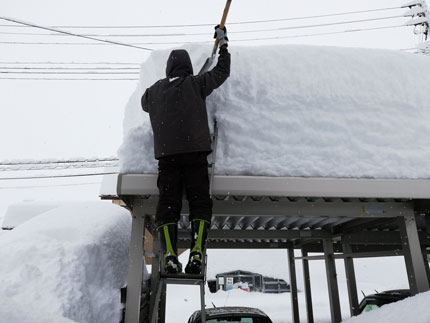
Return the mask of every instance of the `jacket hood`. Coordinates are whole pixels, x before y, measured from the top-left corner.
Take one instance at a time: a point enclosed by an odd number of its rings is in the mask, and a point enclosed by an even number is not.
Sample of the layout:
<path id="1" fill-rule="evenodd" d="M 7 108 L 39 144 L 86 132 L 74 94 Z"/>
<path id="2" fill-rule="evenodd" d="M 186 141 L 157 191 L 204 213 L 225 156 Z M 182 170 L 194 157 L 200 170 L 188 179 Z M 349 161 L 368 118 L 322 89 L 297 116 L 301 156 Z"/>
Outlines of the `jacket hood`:
<path id="1" fill-rule="evenodd" d="M 190 57 L 186 50 L 173 50 L 170 54 L 167 62 L 166 71 L 166 77 L 176 77 L 189 75 L 193 75 L 193 69 Z"/>

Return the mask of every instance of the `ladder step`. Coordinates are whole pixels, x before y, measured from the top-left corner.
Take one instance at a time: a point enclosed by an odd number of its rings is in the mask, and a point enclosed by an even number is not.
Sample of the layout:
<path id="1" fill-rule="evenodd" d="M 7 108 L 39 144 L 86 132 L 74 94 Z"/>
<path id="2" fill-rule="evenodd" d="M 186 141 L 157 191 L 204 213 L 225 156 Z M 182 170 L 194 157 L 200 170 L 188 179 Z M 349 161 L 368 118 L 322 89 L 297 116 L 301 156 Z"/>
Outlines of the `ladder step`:
<path id="1" fill-rule="evenodd" d="M 198 285 L 202 283 L 204 283 L 205 279 L 204 275 L 200 274 L 199 275 L 195 274 L 189 274 L 183 273 L 175 274 L 161 273 L 160 275 L 160 279 L 164 281 L 166 284 L 193 285 Z"/>

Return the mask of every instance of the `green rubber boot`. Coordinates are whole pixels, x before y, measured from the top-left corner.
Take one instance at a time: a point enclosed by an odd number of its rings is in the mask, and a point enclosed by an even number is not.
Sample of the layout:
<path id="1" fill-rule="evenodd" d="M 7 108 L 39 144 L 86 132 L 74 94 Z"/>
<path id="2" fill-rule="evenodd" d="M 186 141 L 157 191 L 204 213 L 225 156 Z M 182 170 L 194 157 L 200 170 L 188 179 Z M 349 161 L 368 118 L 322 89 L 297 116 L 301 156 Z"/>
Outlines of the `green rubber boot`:
<path id="1" fill-rule="evenodd" d="M 182 264 L 178 261 L 177 250 L 177 223 L 170 223 L 161 226 L 157 228 L 159 239 L 161 244 L 161 248 L 163 253 L 163 257 L 164 271 L 168 273 L 174 274 L 182 272 Z"/>
<path id="2" fill-rule="evenodd" d="M 203 258 L 207 236 L 210 227 L 210 223 L 204 220 L 193 220 L 191 223 L 191 247 L 189 260 L 187 265 L 184 271 L 189 274 L 202 274 L 202 266 Z"/>

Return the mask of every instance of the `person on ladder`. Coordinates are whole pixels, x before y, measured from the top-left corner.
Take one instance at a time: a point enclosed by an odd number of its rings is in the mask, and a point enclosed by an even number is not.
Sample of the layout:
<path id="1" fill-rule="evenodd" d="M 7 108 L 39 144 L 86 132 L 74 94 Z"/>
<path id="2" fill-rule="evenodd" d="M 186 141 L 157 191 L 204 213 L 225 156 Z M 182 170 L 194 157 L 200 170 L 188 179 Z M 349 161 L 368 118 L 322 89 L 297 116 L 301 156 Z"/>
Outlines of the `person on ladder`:
<path id="1" fill-rule="evenodd" d="M 156 211 L 155 222 L 163 253 L 164 269 L 167 273 L 182 273 L 182 264 L 178 261 L 177 248 L 177 224 L 179 220 L 182 206 L 182 199 L 184 188 L 189 205 L 189 219 L 191 223 L 191 244 L 190 257 L 184 272 L 191 274 L 200 274 L 202 269 L 202 262 L 206 240 L 212 217 L 212 201 L 209 195 L 209 183 L 207 155 L 211 152 L 211 143 L 205 99 L 215 89 L 222 85 L 230 74 L 230 55 L 227 49 L 228 41 L 226 34 L 226 28 L 215 26 L 215 35 L 218 39 L 220 47 L 218 61 L 213 69 L 200 75 L 193 76 L 193 67 L 188 53 L 184 50 L 173 50 L 168 58 L 166 70 L 166 78 L 160 80 L 147 89 L 140 100 L 143 110 L 149 113 L 154 136 L 154 147 L 155 157 L 158 161 L 158 179 L 159 199 Z"/>

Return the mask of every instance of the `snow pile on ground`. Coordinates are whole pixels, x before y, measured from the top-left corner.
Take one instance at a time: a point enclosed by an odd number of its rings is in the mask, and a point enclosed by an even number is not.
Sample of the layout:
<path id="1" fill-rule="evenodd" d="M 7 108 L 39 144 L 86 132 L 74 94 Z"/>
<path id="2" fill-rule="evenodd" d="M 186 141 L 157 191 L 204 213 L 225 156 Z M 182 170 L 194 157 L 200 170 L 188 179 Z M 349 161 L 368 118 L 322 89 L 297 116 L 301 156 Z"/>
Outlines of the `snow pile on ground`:
<path id="1" fill-rule="evenodd" d="M 231 77 L 207 99 L 210 125 L 215 117 L 219 126 L 219 138 L 216 165 L 216 172 L 220 174 L 241 175 L 350 177 L 403 178 L 429 178 L 430 139 L 430 60 L 428 56 L 385 50 L 290 45 L 261 47 L 236 47 L 231 45 L 232 60 Z M 124 141 L 119 151 L 121 173 L 156 173 L 156 162 L 153 157 L 152 133 L 148 115 L 140 108 L 140 99 L 145 89 L 161 78 L 165 77 L 165 63 L 171 50 L 153 51 L 149 59 L 142 65 L 140 82 L 126 107 L 124 123 Z M 194 46 L 188 48 L 196 73 L 210 52 L 210 47 Z"/>
<path id="2" fill-rule="evenodd" d="M 402 323 L 406 322 L 411 323 L 426 323 L 430 322 L 430 311 L 429 307 L 430 297 L 430 292 L 425 292 L 395 303 L 385 305 L 376 310 L 370 311 L 344 321 L 344 323 Z"/>
<path id="3" fill-rule="evenodd" d="M 121 309 L 120 300 L 120 288 L 125 285 L 126 279 L 131 220 L 127 211 L 118 206 L 102 202 L 86 202 L 62 206 L 41 214 L 0 236 L 0 300 L 0 322 L 60 323 L 65 322 L 110 322 L 115 323 L 119 322 Z"/>
<path id="4" fill-rule="evenodd" d="M 7 229 L 12 229 L 36 216 L 48 211 L 56 208 L 65 202 L 43 202 L 25 201 L 23 202 L 10 204 L 8 208 L 2 224 L 2 228 Z"/>

